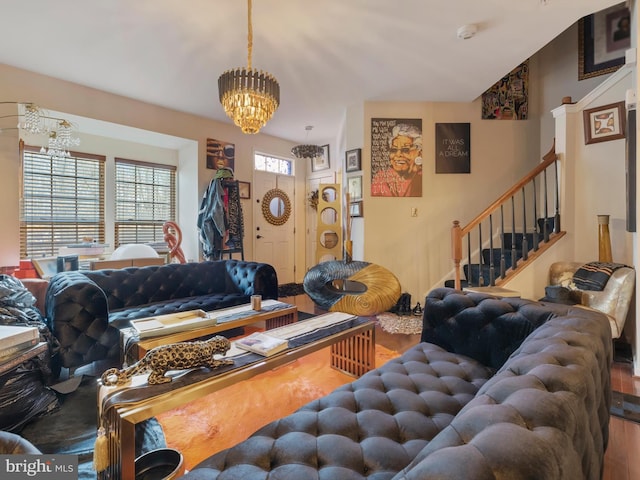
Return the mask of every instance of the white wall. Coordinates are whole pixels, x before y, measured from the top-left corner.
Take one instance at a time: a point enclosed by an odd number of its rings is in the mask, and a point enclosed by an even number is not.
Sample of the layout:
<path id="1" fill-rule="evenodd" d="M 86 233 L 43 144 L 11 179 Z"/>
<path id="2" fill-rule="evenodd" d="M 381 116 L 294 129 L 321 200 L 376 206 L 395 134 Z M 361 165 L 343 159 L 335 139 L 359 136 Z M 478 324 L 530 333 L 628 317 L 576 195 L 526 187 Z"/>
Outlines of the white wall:
<path id="1" fill-rule="evenodd" d="M 213 176 L 214 170 L 206 170 L 206 138 L 213 138 L 227 141 L 236 144 L 235 177 L 240 180 L 252 181 L 253 149 L 283 157 L 291 157 L 292 142 L 262 134 L 244 135 L 236 126 L 132 100 L 127 98 L 0 64 L 0 89 L 3 101 L 28 101 L 50 110 L 178 137 L 197 142 L 197 153 L 188 147 L 178 153 L 179 161 L 187 163 L 182 167 L 191 175 L 196 174 L 187 185 L 180 185 L 179 213 L 181 217 L 186 216 L 182 231 L 188 245 L 195 245 L 197 233 L 193 218 L 196 214 L 202 194 Z M 3 227 L 0 231 L 0 257 L 2 266 L 19 265 L 19 193 L 20 175 L 17 136 L 10 131 L 0 134 L 0 160 L 3 174 L 0 180 L 0 188 L 4 200 L 2 213 Z M 253 260 L 253 218 L 250 200 L 243 200 L 243 208 L 245 215 L 245 259 Z M 305 255 L 304 248 L 296 248 L 297 281 L 301 281 L 304 274 Z M 303 192 L 306 169 L 301 169 L 296 177 L 296 191 Z M 305 221 L 304 214 L 296 215 L 296 232 L 304 232 Z M 304 195 L 297 195 L 295 199 L 296 212 L 304 212 Z M 195 252 L 189 251 L 186 256 L 193 258 Z"/>

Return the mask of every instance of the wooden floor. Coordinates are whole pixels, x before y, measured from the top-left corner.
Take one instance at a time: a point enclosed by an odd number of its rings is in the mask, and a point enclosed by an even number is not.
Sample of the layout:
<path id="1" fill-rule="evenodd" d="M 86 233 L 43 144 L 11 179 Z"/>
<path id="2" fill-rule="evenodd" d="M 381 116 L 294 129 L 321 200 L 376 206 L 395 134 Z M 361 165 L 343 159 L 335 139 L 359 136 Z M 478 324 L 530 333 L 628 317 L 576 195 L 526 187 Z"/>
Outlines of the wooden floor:
<path id="1" fill-rule="evenodd" d="M 605 466 L 602 480 L 640 480 L 640 424 L 610 416 L 609 442 L 605 457 Z M 632 376 L 632 364 L 615 362 L 612 367 L 612 386 L 613 390 L 640 396 L 640 378 Z M 402 352 L 420 340 L 420 335 L 408 335 L 388 334 L 379 328 L 376 328 L 376 343 L 396 351 Z M 297 305 L 299 310 L 312 313 L 322 313 L 305 294 L 294 297 L 287 297 L 279 300 Z"/>
<path id="2" fill-rule="evenodd" d="M 614 416 L 610 416 L 609 442 L 605 457 L 605 465 L 603 480 L 633 480 L 640 479 L 640 424 L 623 420 Z M 612 386 L 613 390 L 640 396 L 640 378 L 632 376 L 632 365 L 627 363 L 614 363 L 612 369 Z"/>

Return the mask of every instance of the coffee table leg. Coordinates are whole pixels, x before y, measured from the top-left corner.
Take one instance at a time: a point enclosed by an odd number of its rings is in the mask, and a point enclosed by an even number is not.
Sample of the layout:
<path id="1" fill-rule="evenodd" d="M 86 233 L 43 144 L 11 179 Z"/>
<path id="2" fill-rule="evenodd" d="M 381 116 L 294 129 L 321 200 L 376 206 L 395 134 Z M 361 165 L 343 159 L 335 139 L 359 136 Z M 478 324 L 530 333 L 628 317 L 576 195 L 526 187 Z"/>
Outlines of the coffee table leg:
<path id="1" fill-rule="evenodd" d="M 347 338 L 331 346 L 331 367 L 350 375 L 358 377 L 375 368 L 375 329 L 373 324 L 370 328 L 361 333 Z"/>

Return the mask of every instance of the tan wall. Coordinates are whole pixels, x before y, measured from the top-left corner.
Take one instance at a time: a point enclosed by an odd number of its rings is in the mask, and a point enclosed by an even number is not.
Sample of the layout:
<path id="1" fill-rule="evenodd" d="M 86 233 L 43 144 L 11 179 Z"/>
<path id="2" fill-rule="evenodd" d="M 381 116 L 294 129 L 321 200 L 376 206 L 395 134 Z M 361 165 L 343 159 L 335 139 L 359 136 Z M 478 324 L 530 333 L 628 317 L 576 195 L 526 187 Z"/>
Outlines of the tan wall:
<path id="1" fill-rule="evenodd" d="M 247 136 L 234 126 L 148 104 L 94 89 L 36 74 L 0 64 L 0 89 L 2 101 L 34 102 L 46 109 L 184 138 L 198 142 L 197 158 L 186 146 L 186 152 L 179 152 L 180 161 L 190 163 L 178 167 L 192 177 L 188 183 L 182 187 L 179 209 L 181 216 L 185 216 L 186 225 L 193 224 L 202 194 L 213 175 L 213 170 L 206 170 L 206 138 L 215 138 L 236 144 L 235 177 L 240 180 L 252 181 L 253 166 L 252 161 L 254 150 L 290 158 L 291 142 L 262 134 Z M 18 265 L 19 193 L 19 162 L 17 150 L 17 136 L 8 132 L 0 136 L 0 159 L 3 174 L 0 183 L 3 199 L 2 219 L 3 227 L 0 231 L 0 265 Z M 243 201 L 245 220 L 245 257 L 252 260 L 253 244 L 253 219 L 251 203 Z M 297 232 L 304 232 L 304 195 L 298 195 L 295 200 Z M 304 192 L 304 180 L 307 170 L 303 166 L 297 169 L 296 181 L 297 191 Z M 296 250 L 296 264 L 302 267 L 305 263 L 304 247 Z M 191 226 L 187 232 L 183 227 L 184 236 L 193 238 L 198 233 Z M 297 268 L 300 278 L 304 273 L 304 267 Z M 216 99 L 213 91 L 212 102 Z"/>
<path id="2" fill-rule="evenodd" d="M 520 121 L 482 120 L 480 99 L 470 103 L 366 103 L 364 112 L 365 122 L 363 161 L 365 215 L 364 222 L 364 238 L 353 241 L 364 241 L 364 260 L 389 268 L 399 279 L 403 290 L 411 294 L 413 303 L 422 302 L 426 293 L 434 287 L 441 286 L 446 278 L 453 278 L 450 245 L 450 230 L 453 220 L 459 220 L 463 225 L 474 217 L 538 163 L 539 125 L 536 115 L 536 94 L 532 91 L 530 120 Z M 423 118 L 423 196 L 419 198 L 383 198 L 370 196 L 371 173 L 370 164 L 370 118 Z M 471 123 L 471 174 L 435 174 L 434 151 L 435 123 L 466 122 Z M 418 217 L 411 217 L 411 208 L 417 208 Z"/>

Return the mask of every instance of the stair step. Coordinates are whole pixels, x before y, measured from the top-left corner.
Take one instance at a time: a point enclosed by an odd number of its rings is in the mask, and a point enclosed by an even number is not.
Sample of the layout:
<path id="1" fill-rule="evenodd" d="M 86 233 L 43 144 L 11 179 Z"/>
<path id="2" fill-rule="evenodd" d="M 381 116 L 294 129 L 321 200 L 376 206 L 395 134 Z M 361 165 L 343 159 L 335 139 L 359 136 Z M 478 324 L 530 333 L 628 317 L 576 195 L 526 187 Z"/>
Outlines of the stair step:
<path id="1" fill-rule="evenodd" d="M 512 267 L 512 243 L 515 244 L 516 256 L 516 261 L 522 260 L 522 246 L 525 235 L 519 232 L 507 232 L 503 234 L 503 243 L 505 263 L 505 271 Z M 537 233 L 538 243 L 544 242 L 544 227 L 546 222 L 547 232 L 550 236 L 553 232 L 555 221 L 554 217 L 537 218 L 538 232 L 526 232 L 528 252 L 532 252 L 534 245 L 534 235 Z M 479 280 L 480 264 L 471 264 L 471 266 L 464 264 L 463 269 L 465 279 L 461 281 L 462 288 L 472 285 L 475 286 L 479 285 Z M 482 268 L 484 285 L 488 285 L 489 282 L 491 249 L 482 249 Z M 497 280 L 500 275 L 501 248 L 493 248 L 493 253 L 494 279 Z M 445 287 L 454 288 L 455 280 L 445 280 Z"/>

